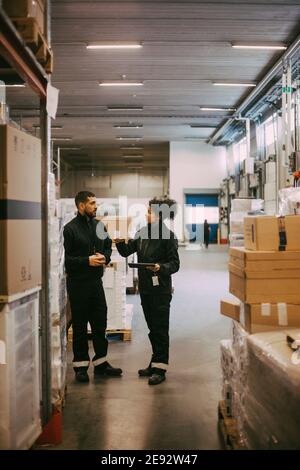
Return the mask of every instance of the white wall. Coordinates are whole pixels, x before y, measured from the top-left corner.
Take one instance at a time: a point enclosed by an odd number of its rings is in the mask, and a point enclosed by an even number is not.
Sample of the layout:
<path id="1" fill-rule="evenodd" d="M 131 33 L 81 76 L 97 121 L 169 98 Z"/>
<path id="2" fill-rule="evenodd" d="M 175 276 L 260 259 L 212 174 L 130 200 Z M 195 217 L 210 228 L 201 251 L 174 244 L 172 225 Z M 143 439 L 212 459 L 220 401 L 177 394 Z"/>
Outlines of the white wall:
<path id="1" fill-rule="evenodd" d="M 61 188 L 61 197 L 67 198 L 72 197 L 80 190 L 91 190 L 100 198 L 116 198 L 122 195 L 132 198 L 150 198 L 163 195 L 168 192 L 168 176 L 167 172 L 156 170 L 155 172 L 131 173 L 106 172 L 102 174 L 97 173 L 91 178 L 91 173 L 75 171 L 68 173 Z"/>
<path id="2" fill-rule="evenodd" d="M 217 147 L 201 142 L 170 142 L 170 165 L 169 169 L 170 179 L 170 197 L 174 199 L 180 204 L 182 209 L 185 202 L 184 195 L 184 190 L 191 189 L 199 189 L 199 191 L 209 189 L 219 189 L 221 182 L 227 176 L 226 159 L 226 147 Z M 179 238 L 183 239 L 183 217 L 178 217 L 176 232 Z"/>

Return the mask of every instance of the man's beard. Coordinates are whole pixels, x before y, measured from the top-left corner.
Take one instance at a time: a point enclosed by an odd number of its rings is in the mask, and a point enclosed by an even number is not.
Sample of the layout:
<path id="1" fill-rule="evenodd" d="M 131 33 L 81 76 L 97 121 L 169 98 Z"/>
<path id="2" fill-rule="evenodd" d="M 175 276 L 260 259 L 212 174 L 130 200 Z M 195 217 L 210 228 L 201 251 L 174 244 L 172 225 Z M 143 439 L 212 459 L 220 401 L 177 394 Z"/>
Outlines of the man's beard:
<path id="1" fill-rule="evenodd" d="M 96 212 L 88 213 L 86 210 L 84 211 L 86 216 L 91 219 L 96 217 Z"/>

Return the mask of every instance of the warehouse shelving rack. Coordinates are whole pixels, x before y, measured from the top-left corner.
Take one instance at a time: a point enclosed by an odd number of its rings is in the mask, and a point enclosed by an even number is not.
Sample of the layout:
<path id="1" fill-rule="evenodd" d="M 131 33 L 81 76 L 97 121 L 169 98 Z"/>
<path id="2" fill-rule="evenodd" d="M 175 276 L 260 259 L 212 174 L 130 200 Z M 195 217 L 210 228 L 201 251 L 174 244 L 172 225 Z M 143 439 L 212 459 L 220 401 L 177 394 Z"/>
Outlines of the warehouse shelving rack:
<path id="1" fill-rule="evenodd" d="M 41 303 L 40 332 L 41 336 L 42 380 L 42 401 L 41 406 L 42 422 L 44 426 L 48 423 L 52 415 L 51 394 L 51 357 L 49 301 L 49 281 L 48 277 L 49 269 L 49 261 L 50 255 L 49 251 L 48 236 L 49 231 L 48 222 L 48 203 L 49 199 L 48 188 L 49 173 L 51 166 L 51 150 L 50 146 L 51 136 L 51 125 L 50 118 L 47 113 L 47 87 L 50 82 L 50 78 L 36 59 L 32 51 L 28 48 L 11 21 L 5 13 L 2 7 L 2 1 L 0 0 L 0 54 L 12 68 L 40 98 L 40 134 L 42 146 L 42 262 L 42 280 Z M 45 23 L 47 34 L 47 44 L 51 45 L 50 26 L 50 0 L 45 1 L 46 8 Z"/>

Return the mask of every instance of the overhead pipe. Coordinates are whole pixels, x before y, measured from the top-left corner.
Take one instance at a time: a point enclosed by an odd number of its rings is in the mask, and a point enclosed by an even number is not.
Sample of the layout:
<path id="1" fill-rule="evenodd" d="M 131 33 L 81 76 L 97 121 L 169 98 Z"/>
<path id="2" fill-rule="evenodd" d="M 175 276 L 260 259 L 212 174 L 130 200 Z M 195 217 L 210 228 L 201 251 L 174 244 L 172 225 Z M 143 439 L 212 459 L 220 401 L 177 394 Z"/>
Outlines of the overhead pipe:
<path id="1" fill-rule="evenodd" d="M 249 95 L 236 110 L 236 115 L 242 114 L 247 108 L 251 106 L 252 102 L 257 99 L 264 89 L 270 82 L 274 77 L 282 72 L 283 62 L 290 60 L 297 51 L 300 46 L 300 34 L 289 48 L 285 52 L 281 58 L 270 70 L 260 82 L 253 90 Z M 209 144 L 213 144 L 217 141 L 219 137 L 225 134 L 234 121 L 231 117 L 209 140 Z"/>

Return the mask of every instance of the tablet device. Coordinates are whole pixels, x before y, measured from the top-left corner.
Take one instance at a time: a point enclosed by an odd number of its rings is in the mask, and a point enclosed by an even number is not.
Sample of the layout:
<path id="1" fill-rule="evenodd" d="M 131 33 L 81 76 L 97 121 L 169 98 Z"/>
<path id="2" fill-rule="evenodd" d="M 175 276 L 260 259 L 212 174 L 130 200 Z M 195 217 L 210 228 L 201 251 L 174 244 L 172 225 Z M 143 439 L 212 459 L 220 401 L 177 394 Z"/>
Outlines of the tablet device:
<path id="1" fill-rule="evenodd" d="M 155 263 L 128 263 L 128 266 L 131 268 L 141 268 L 154 267 L 155 265 Z"/>

